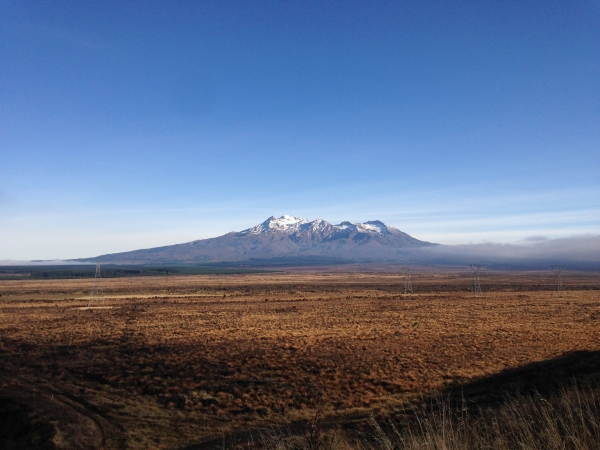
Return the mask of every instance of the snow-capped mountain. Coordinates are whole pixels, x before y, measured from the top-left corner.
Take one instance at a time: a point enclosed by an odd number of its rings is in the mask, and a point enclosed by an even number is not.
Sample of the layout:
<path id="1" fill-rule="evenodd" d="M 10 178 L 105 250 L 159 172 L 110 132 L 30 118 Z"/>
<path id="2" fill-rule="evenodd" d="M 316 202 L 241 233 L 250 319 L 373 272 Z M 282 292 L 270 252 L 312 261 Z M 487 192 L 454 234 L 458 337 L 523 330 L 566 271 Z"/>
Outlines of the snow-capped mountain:
<path id="1" fill-rule="evenodd" d="M 239 261 L 257 259 L 290 258 L 323 258 L 349 260 L 394 260 L 406 249 L 436 245 L 416 239 L 397 229 L 377 220 L 360 223 L 344 222 L 334 225 L 320 218 L 312 221 L 289 215 L 284 215 L 278 218 L 273 216 L 258 225 L 239 232 L 233 232 L 215 238 L 193 241 L 188 243 L 108 255 L 81 260 L 86 261 L 99 259 L 104 262 L 127 263 L 201 262 L 220 261 Z"/>
<path id="2" fill-rule="evenodd" d="M 317 219 L 311 222 L 307 220 L 289 215 L 284 215 L 278 218 L 272 216 L 262 223 L 251 228 L 242 231 L 240 234 L 252 234 L 267 233 L 276 231 L 290 235 L 296 233 L 300 233 L 304 235 L 318 235 L 336 233 L 340 232 L 347 233 L 352 231 L 373 234 L 388 234 L 394 232 L 401 232 L 398 229 L 386 226 L 382 221 L 370 221 L 363 223 L 353 223 L 345 221 L 337 225 L 334 225 L 322 219 Z"/>

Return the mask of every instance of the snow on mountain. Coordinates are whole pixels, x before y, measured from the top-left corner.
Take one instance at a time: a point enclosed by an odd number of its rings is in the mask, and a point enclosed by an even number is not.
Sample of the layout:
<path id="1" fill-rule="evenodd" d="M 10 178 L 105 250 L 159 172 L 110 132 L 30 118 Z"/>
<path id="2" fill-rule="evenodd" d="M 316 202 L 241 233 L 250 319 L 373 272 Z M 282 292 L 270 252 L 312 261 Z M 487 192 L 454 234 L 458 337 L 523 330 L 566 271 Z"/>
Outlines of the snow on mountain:
<path id="1" fill-rule="evenodd" d="M 279 218 L 272 216 L 262 223 L 246 230 L 242 231 L 243 234 L 257 234 L 272 231 L 278 231 L 286 233 L 290 233 L 298 230 L 300 225 L 308 223 L 308 220 L 289 215 L 284 215 Z"/>
<path id="2" fill-rule="evenodd" d="M 379 221 L 370 221 L 363 223 L 353 223 L 345 221 L 338 225 L 335 225 L 338 229 L 343 230 L 351 230 L 359 232 L 377 234 L 381 234 L 381 235 L 389 233 L 391 230 L 400 231 L 392 227 L 387 226 L 383 222 Z"/>
<path id="3" fill-rule="evenodd" d="M 276 231 L 286 234 L 301 233 L 305 235 L 312 234 L 320 234 L 326 231 L 332 232 L 345 230 L 380 235 L 386 234 L 393 230 L 399 231 L 392 227 L 388 227 L 382 221 L 370 221 L 363 223 L 353 223 L 346 221 L 337 225 L 333 225 L 326 221 L 321 219 L 317 219 L 311 222 L 305 219 L 289 215 L 284 215 L 278 218 L 272 216 L 262 223 L 253 227 L 240 232 L 241 235 L 266 233 Z"/>

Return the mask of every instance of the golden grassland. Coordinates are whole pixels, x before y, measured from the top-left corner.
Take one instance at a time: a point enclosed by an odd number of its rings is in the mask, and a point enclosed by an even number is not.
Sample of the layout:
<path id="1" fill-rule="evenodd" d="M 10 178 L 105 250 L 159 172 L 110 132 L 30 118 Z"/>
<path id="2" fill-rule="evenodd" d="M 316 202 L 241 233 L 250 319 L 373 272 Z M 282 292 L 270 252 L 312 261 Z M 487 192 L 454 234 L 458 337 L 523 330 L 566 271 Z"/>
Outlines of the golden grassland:
<path id="1" fill-rule="evenodd" d="M 558 297 L 546 272 L 488 272 L 482 277 L 483 295 L 475 298 L 468 292 L 470 281 L 467 271 L 420 271 L 413 278 L 414 294 L 402 294 L 403 276 L 392 272 L 328 272 L 311 269 L 267 274 L 214 276 L 148 277 L 103 280 L 106 304 L 112 309 L 85 310 L 93 280 L 0 280 L 0 389 L 3 399 L 33 408 L 28 426 L 39 434 L 40 443 L 50 435 L 49 445 L 61 448 L 93 447 L 118 448 L 176 448 L 242 430 L 307 422 L 319 410 L 331 421 L 350 424 L 371 416 L 378 418 L 393 417 L 428 393 L 467 383 L 505 370 L 583 350 L 600 351 L 600 302 L 598 273 L 566 273 L 567 296 Z M 33 425 L 51 423 L 51 429 Z"/>

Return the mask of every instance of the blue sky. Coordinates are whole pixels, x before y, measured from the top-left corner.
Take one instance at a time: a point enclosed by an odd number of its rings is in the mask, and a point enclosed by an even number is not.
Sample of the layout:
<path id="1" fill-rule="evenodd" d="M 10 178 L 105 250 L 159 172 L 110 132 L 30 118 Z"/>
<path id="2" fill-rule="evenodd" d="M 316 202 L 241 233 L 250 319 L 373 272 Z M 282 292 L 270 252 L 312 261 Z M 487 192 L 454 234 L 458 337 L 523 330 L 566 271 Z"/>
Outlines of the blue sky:
<path id="1" fill-rule="evenodd" d="M 379 219 L 421 239 L 443 243 L 518 242 L 532 236 L 561 237 L 600 232 L 600 1 L 396 1 L 132 2 L 0 1 L 0 259 L 72 258 L 183 242 L 250 227 L 272 215 L 292 214 L 312 220 L 318 217 L 334 222 Z"/>

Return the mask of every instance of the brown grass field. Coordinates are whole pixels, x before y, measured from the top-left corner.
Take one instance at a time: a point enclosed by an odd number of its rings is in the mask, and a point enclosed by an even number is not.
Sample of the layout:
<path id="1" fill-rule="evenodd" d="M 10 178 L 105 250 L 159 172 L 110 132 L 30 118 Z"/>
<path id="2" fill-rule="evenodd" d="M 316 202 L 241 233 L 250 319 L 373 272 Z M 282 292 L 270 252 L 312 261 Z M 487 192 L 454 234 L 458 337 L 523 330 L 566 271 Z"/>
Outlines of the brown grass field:
<path id="1" fill-rule="evenodd" d="M 294 427 L 308 422 L 319 410 L 328 422 L 356 428 L 366 419 L 395 417 L 430 393 L 472 384 L 506 371 L 583 352 L 600 352 L 600 274 L 567 271 L 563 277 L 567 291 L 562 298 L 553 291 L 549 272 L 483 272 L 482 279 L 483 296 L 474 297 L 469 293 L 470 275 L 466 270 L 414 270 L 412 295 L 402 294 L 403 277 L 394 271 L 313 269 L 267 274 L 103 279 L 107 309 L 85 310 L 93 280 L 0 280 L 0 418 L 5 422 L 5 438 L 17 443 L 14 448 L 177 448 L 209 448 L 222 437 L 272 427 Z"/>

